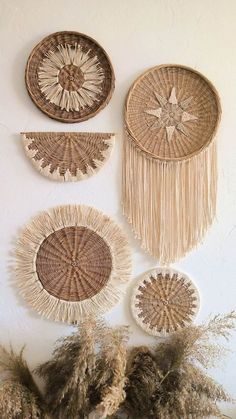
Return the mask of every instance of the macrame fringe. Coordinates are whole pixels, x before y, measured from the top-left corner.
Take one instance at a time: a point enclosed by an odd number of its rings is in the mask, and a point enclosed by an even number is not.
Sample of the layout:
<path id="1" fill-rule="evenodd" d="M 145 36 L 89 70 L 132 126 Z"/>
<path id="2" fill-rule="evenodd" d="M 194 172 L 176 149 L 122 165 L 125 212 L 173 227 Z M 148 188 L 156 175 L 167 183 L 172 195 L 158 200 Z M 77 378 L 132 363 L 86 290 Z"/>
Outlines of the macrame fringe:
<path id="1" fill-rule="evenodd" d="M 142 247 L 157 259 L 162 265 L 167 265 L 179 259 L 201 242 L 207 230 L 212 223 L 216 212 L 217 178 L 217 157 L 215 140 L 211 143 L 209 147 L 187 160 L 171 161 L 163 161 L 149 157 L 139 149 L 135 145 L 130 135 L 127 131 L 123 149 L 123 212 L 131 224 L 135 234 L 141 241 Z"/>
<path id="2" fill-rule="evenodd" d="M 15 252 L 16 262 L 13 271 L 22 296 L 37 312 L 48 319 L 75 324 L 88 315 L 99 315 L 112 308 L 120 299 L 124 292 L 124 284 L 130 279 L 131 271 L 131 252 L 126 237 L 122 232 L 119 226 L 107 216 L 93 208 L 85 206 L 68 205 L 57 207 L 42 213 L 32 220 L 23 230 L 16 245 Z M 83 226 L 91 229 L 103 238 L 109 247 L 112 255 L 112 268 L 110 277 L 106 286 L 96 295 L 86 300 L 75 302 L 64 301 L 49 294 L 40 281 L 36 269 L 36 259 L 38 250 L 41 244 L 48 235 L 57 230 L 68 226 Z"/>
<path id="3" fill-rule="evenodd" d="M 60 175 L 60 169 L 58 166 L 57 170 L 51 170 L 51 164 L 46 164 L 43 158 L 39 160 L 34 158 L 37 153 L 35 150 L 31 150 L 29 146 L 33 142 L 34 138 L 28 138 L 26 134 L 22 134 L 24 150 L 26 155 L 30 160 L 35 168 L 44 176 L 53 180 L 63 182 L 71 181 L 74 182 L 86 179 L 92 176 L 98 172 L 105 164 L 110 157 L 114 146 L 115 140 L 115 135 L 111 134 L 111 139 L 104 139 L 102 142 L 108 146 L 106 150 L 101 151 L 102 160 L 92 159 L 95 167 L 92 167 L 88 165 L 86 167 L 86 173 L 84 173 L 78 168 L 76 172 L 76 176 L 72 175 L 70 171 L 67 169 L 64 175 Z M 58 163 L 62 163 L 61 157 L 58 155 Z M 47 151 L 45 149 L 45 157 L 48 159 Z M 90 153 L 89 147 L 87 147 L 87 152 Z"/>

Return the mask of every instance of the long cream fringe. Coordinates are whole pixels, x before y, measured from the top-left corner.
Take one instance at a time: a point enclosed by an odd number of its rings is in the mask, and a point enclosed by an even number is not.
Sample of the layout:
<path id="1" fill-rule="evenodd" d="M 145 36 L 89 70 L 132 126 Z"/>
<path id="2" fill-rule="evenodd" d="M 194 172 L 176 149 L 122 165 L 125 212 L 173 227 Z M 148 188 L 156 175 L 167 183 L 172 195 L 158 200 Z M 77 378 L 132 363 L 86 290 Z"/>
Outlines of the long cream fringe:
<path id="1" fill-rule="evenodd" d="M 110 218 L 94 208 L 82 205 L 68 205 L 53 208 L 40 214 L 31 221 L 23 230 L 16 245 L 15 254 L 16 262 L 13 268 L 13 272 L 18 284 L 21 294 L 28 303 L 40 314 L 49 319 L 71 323 L 76 323 L 88 315 L 99 315 L 112 308 L 120 299 L 124 292 L 124 284 L 130 279 L 131 273 L 131 252 L 125 235 L 117 224 Z M 67 226 L 81 226 L 90 228 L 104 239 L 110 249 L 112 257 L 112 269 L 108 283 L 100 292 L 91 298 L 77 302 L 70 302 L 59 299 L 51 295 L 43 286 L 37 275 L 36 266 L 36 260 L 38 249 L 45 238 L 53 232 Z"/>
<path id="2" fill-rule="evenodd" d="M 216 209 L 217 181 L 217 158 L 215 141 L 207 148 L 188 160 L 166 162 L 150 158 L 136 147 L 128 133 L 126 133 L 127 137 L 124 143 L 123 154 L 123 210 L 130 223 L 136 235 L 141 241 L 142 247 L 161 262 L 160 263 L 166 265 L 179 259 L 196 246 L 203 238 L 215 215 Z"/>
<path id="3" fill-rule="evenodd" d="M 85 174 L 78 168 L 76 172 L 76 176 L 72 175 L 70 171 L 67 169 L 64 175 L 60 175 L 60 168 L 51 172 L 51 164 L 45 166 L 45 162 L 43 158 L 41 160 L 37 160 L 34 158 L 38 151 L 30 150 L 30 144 L 33 142 L 34 138 L 27 138 L 26 134 L 22 133 L 23 142 L 24 150 L 26 155 L 30 160 L 35 168 L 44 176 L 53 180 L 61 182 L 65 182 L 69 181 L 74 182 L 86 179 L 92 176 L 98 172 L 105 164 L 109 159 L 111 155 L 114 146 L 115 140 L 115 135 L 111 133 L 111 138 L 103 140 L 104 144 L 108 145 L 108 149 L 101 151 L 101 154 L 104 160 L 92 159 L 96 167 L 87 166 Z M 48 160 L 47 150 L 45 150 L 45 156 Z M 58 162 L 61 163 L 61 158 L 59 155 Z M 88 149 L 87 152 L 91 154 L 93 152 Z"/>

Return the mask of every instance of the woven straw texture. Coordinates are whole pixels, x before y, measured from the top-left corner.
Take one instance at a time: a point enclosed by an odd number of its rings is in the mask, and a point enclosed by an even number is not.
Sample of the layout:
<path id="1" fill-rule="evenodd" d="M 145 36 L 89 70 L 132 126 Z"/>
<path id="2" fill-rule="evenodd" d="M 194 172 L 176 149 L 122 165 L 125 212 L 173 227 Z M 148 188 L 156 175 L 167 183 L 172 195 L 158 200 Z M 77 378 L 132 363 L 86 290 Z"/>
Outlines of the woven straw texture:
<path id="1" fill-rule="evenodd" d="M 130 252 L 126 237 L 116 223 L 102 213 L 90 207 L 82 206 L 62 206 L 42 213 L 32 220 L 22 231 L 16 246 L 16 262 L 14 271 L 21 292 L 27 302 L 41 314 L 50 319 L 72 323 L 76 323 L 86 315 L 95 315 L 103 313 L 112 307 L 118 302 L 124 291 L 124 285 L 130 277 L 131 269 L 131 259 Z"/>
<path id="2" fill-rule="evenodd" d="M 178 65 L 162 65 L 150 69 L 137 79 L 131 88 L 126 101 L 126 123 L 128 131 L 138 147 L 152 157 L 166 161 L 180 160 L 191 157 L 207 147 L 214 137 L 220 118 L 220 106 L 218 94 L 212 84 L 204 76 L 192 69 Z"/>
<path id="3" fill-rule="evenodd" d="M 85 179 L 99 171 L 103 166 L 110 156 L 114 143 L 114 134 L 108 133 L 102 133 L 48 132 L 30 132 L 28 133 L 23 133 L 23 143 L 26 154 L 30 159 L 36 169 L 43 175 L 51 179 L 59 181 L 76 181 Z"/>
<path id="4" fill-rule="evenodd" d="M 194 284 L 186 275 L 172 269 L 165 268 L 152 270 L 146 273 L 138 283 L 133 292 L 131 306 L 133 315 L 138 325 L 145 331 L 150 334 L 155 336 L 168 334 L 177 330 L 190 324 L 196 315 L 199 309 L 199 294 Z"/>
<path id="5" fill-rule="evenodd" d="M 50 117 L 60 121 L 70 123 L 83 121 L 95 115 L 108 104 L 114 90 L 115 83 L 114 72 L 108 56 L 101 46 L 93 39 L 81 33 L 69 31 L 64 31 L 51 34 L 42 40 L 33 50 L 29 57 L 26 68 L 25 78 L 28 91 L 32 99 L 39 109 L 40 109 Z"/>
<path id="6" fill-rule="evenodd" d="M 123 162 L 122 200 L 124 213 L 131 225 L 135 234 L 141 241 L 142 247 L 157 259 L 161 265 L 168 265 L 180 259 L 201 242 L 214 219 L 216 211 L 217 185 L 217 152 L 215 136 L 220 118 L 221 111 L 219 98 L 215 89 L 207 79 L 196 71 L 186 67 L 174 65 L 163 65 L 151 69 L 138 78 L 129 92 L 126 103 L 125 124 L 125 138 L 123 150 Z"/>

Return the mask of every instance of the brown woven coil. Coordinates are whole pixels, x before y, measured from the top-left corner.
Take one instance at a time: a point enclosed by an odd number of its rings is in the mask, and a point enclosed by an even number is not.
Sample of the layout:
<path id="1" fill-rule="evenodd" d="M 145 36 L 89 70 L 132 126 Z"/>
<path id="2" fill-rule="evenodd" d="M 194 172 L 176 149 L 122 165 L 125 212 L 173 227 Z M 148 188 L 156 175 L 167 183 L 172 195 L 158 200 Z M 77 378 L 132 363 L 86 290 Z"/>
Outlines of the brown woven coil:
<path id="1" fill-rule="evenodd" d="M 132 312 L 139 326 L 152 335 L 167 334 L 187 325 L 192 322 L 199 308 L 199 295 L 195 286 L 189 278 L 184 274 L 171 269 L 156 269 L 145 274 L 139 282 L 134 291 L 132 298 Z"/>
<path id="2" fill-rule="evenodd" d="M 60 299 L 68 301 L 81 301 L 94 296 L 105 286 L 110 276 L 112 265 L 112 260 L 109 248 L 105 241 L 97 234 L 88 228 L 72 226 L 74 227 L 66 227 L 54 232 L 43 241 L 38 251 L 36 261 L 36 270 L 39 278 L 44 288 L 52 295 Z"/>
<path id="3" fill-rule="evenodd" d="M 80 205 L 68 205 L 53 208 L 40 214 L 30 221 L 20 234 L 15 250 L 16 264 L 13 270 L 21 293 L 26 301 L 39 313 L 49 319 L 71 323 L 76 323 L 88 315 L 97 316 L 112 308 L 120 299 L 124 291 L 124 284 L 130 279 L 131 271 L 131 255 L 126 236 L 115 222 L 103 213 L 91 207 Z"/>
<path id="4" fill-rule="evenodd" d="M 93 39 L 83 34 L 72 31 L 64 31 L 51 34 L 43 39 L 40 43 L 36 45 L 30 55 L 27 63 L 25 77 L 27 89 L 31 98 L 38 108 L 50 117 L 57 120 L 70 123 L 84 121 L 94 116 L 107 105 L 111 98 L 115 85 L 115 81 L 114 72 L 109 57 L 101 46 Z"/>
<path id="5" fill-rule="evenodd" d="M 69 181 L 85 179 L 100 170 L 110 156 L 114 142 L 114 134 L 108 133 L 85 133 L 65 132 L 29 132 L 23 134 L 23 141 L 26 154 L 30 159 L 34 166 L 45 176 L 58 181 Z"/>
<path id="6" fill-rule="evenodd" d="M 128 94 L 126 104 L 126 128 L 137 147 L 152 157 L 166 161 L 173 160 L 180 160 L 192 157 L 208 146 L 214 137 L 220 118 L 221 110 L 219 97 L 211 82 L 198 72 L 188 67 L 176 65 L 161 65 L 150 69 L 135 81 Z"/>

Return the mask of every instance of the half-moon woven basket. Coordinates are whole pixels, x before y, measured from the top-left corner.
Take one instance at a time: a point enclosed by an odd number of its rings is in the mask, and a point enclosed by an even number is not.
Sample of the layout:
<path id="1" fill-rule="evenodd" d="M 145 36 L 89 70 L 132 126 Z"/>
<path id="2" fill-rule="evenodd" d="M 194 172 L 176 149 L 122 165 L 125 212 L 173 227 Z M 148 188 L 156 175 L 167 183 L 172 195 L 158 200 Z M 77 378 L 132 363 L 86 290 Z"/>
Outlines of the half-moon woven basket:
<path id="1" fill-rule="evenodd" d="M 27 89 L 31 98 L 38 108 L 50 117 L 57 120 L 70 123 L 84 121 L 94 116 L 107 105 L 111 98 L 115 85 L 115 81 L 114 72 L 109 57 L 102 47 L 93 39 L 81 33 L 72 31 L 64 31 L 54 33 L 48 36 L 35 46 L 29 57 L 26 68 L 25 77 Z"/>
<path id="2" fill-rule="evenodd" d="M 81 133 L 71 132 L 30 132 L 26 133 L 22 133 L 24 149 L 26 154 L 36 169 L 43 175 L 53 180 L 62 181 L 76 181 L 85 179 L 97 173 L 104 165 L 110 156 L 114 143 L 114 134 L 110 133 L 89 133 L 85 132 Z"/>
<path id="3" fill-rule="evenodd" d="M 154 67 L 145 72 L 134 82 L 127 96 L 125 111 L 125 134 L 123 165 L 123 209 L 143 247 L 163 264 L 169 264 L 182 257 L 202 240 L 215 215 L 216 205 L 217 179 L 217 163 L 215 135 L 220 120 L 221 110 L 219 97 L 214 87 L 208 79 L 193 69 L 184 66 L 167 64 Z"/>
<path id="4" fill-rule="evenodd" d="M 155 336 L 162 335 L 166 335 L 190 324 L 195 317 L 199 309 L 199 294 L 196 287 L 187 275 L 173 269 L 163 268 L 159 268 L 146 272 L 138 282 L 133 291 L 131 302 L 131 308 L 134 318 L 139 326 L 147 333 Z"/>
<path id="5" fill-rule="evenodd" d="M 117 224 L 107 216 L 93 208 L 85 206 L 68 205 L 54 208 L 44 212 L 35 217 L 22 231 L 16 245 L 16 261 L 14 271 L 20 291 L 27 302 L 44 317 L 54 320 L 75 323 L 81 320 L 84 316 L 101 314 L 113 307 L 123 294 L 125 283 L 129 280 L 131 272 L 131 258 L 130 251 L 126 237 Z"/>

